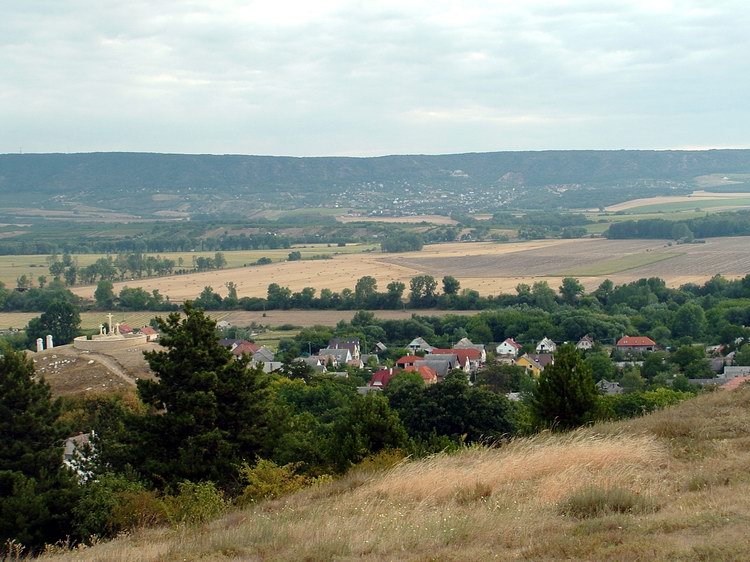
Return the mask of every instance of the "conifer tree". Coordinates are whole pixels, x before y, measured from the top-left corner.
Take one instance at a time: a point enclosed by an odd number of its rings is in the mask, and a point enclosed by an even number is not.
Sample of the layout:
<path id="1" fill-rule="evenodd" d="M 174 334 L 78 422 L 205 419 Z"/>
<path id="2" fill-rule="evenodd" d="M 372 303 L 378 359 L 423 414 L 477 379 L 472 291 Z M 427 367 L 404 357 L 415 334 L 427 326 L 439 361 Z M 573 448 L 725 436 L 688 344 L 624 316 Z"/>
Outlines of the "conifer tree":
<path id="1" fill-rule="evenodd" d="M 141 438 L 146 441 L 136 444 L 144 475 L 159 483 L 174 484 L 181 480 L 210 480 L 221 483 L 229 483 L 236 468 L 242 461 L 253 462 L 266 444 L 269 405 L 268 380 L 262 369 L 249 367 L 247 358 L 235 358 L 228 349 L 219 344 L 216 332 L 216 323 L 189 302 L 184 305 L 184 319 L 178 312 L 158 321 L 162 334 L 160 341 L 167 351 L 151 351 L 144 354 L 157 379 L 137 381 L 140 398 L 152 409 L 152 414 L 142 419 Z"/>
<path id="2" fill-rule="evenodd" d="M 70 510 L 75 501 L 77 486 L 72 476 L 63 465 L 62 435 L 58 424 L 59 402 L 52 400 L 49 386 L 43 381 L 36 381 L 33 364 L 23 353 L 4 349 L 0 353 L 0 466 L 0 545 L 11 538 L 31 549 L 62 539 L 69 531 Z"/>
<path id="3" fill-rule="evenodd" d="M 547 366 L 541 374 L 533 395 L 532 408 L 538 422 L 543 425 L 564 429 L 573 428 L 593 420 L 598 403 L 599 395 L 593 378 L 591 368 L 583 361 L 579 352 L 571 344 L 560 347 L 554 358 L 554 363 Z"/>

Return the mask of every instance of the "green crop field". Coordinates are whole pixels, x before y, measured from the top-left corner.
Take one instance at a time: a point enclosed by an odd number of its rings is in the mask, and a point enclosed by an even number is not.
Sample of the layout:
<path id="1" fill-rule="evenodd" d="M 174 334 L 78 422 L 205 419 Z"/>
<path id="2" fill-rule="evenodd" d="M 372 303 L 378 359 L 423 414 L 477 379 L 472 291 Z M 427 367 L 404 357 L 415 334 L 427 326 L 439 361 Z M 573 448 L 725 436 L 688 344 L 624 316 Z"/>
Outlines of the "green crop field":
<path id="1" fill-rule="evenodd" d="M 651 252 L 645 253 L 633 254 L 602 261 L 597 263 L 565 271 L 555 275 L 566 276 L 582 276 L 580 277 L 593 276 L 610 275 L 674 258 L 685 254 L 678 252 Z"/>

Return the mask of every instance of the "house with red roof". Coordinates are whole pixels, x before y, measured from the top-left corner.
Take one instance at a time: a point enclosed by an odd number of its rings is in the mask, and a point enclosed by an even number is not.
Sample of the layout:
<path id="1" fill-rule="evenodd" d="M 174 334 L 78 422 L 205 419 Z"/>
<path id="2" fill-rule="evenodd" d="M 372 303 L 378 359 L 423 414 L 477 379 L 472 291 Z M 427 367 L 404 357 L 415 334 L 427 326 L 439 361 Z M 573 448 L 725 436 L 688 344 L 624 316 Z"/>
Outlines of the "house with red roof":
<path id="1" fill-rule="evenodd" d="M 522 347 L 522 345 L 518 343 L 512 338 L 508 338 L 496 347 L 496 354 L 498 357 L 509 358 L 515 358 L 518 354 Z"/>
<path id="2" fill-rule="evenodd" d="M 240 343 L 231 350 L 232 354 L 238 357 L 246 353 L 252 355 L 259 351 L 261 347 L 260 345 L 247 341 L 242 341 L 244 342 Z"/>
<path id="3" fill-rule="evenodd" d="M 156 341 L 159 335 L 157 331 L 151 326 L 146 326 L 139 330 L 140 333 L 146 335 L 146 342 Z"/>
<path id="4" fill-rule="evenodd" d="M 657 344 L 651 339 L 647 337 L 637 336 L 624 336 L 618 340 L 615 347 L 620 351 L 627 353 L 634 353 L 651 352 L 657 350 Z"/>
<path id="5" fill-rule="evenodd" d="M 383 389 L 387 386 L 390 381 L 399 371 L 392 368 L 384 368 L 374 372 L 368 385 L 371 388 Z"/>

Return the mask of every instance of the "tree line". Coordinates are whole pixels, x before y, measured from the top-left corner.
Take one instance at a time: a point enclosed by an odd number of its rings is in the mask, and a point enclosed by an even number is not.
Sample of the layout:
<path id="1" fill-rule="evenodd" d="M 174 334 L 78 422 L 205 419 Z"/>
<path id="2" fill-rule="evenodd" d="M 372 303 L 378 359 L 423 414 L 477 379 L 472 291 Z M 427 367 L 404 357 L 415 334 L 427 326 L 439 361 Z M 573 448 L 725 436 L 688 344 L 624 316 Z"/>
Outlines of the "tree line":
<path id="1" fill-rule="evenodd" d="M 675 221 L 657 218 L 653 219 L 629 220 L 612 223 L 604 234 L 608 239 L 637 239 L 641 238 L 654 239 L 670 239 L 691 241 L 695 238 L 701 238 L 750 235 L 750 211 L 743 211 L 709 214 L 703 217 Z"/>

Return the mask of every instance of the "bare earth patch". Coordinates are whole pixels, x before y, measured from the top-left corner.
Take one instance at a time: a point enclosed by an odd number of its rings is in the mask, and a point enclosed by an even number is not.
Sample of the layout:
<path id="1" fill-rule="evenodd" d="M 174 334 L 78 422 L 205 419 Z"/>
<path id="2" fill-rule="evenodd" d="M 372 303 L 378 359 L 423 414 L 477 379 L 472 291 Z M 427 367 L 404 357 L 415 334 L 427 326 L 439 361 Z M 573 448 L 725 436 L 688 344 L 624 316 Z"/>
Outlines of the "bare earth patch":
<path id="1" fill-rule="evenodd" d="M 43 377 L 50 386 L 54 396 L 77 395 L 99 393 L 122 392 L 135 392 L 136 380 L 140 378 L 152 378 L 153 374 L 143 356 L 143 351 L 161 349 L 157 344 L 150 344 L 104 353 L 91 353 L 79 350 L 70 345 L 61 346 L 38 353 L 30 353 L 38 376 Z"/>

